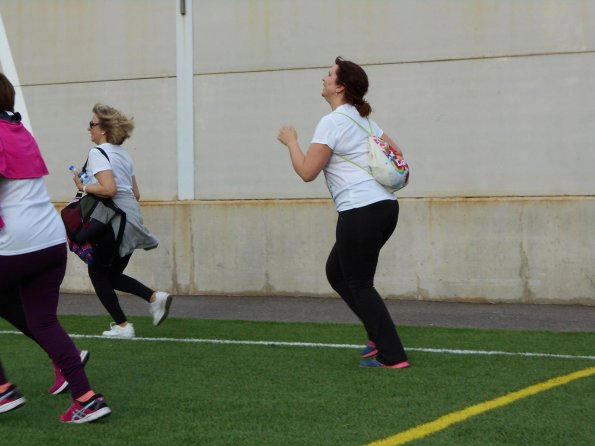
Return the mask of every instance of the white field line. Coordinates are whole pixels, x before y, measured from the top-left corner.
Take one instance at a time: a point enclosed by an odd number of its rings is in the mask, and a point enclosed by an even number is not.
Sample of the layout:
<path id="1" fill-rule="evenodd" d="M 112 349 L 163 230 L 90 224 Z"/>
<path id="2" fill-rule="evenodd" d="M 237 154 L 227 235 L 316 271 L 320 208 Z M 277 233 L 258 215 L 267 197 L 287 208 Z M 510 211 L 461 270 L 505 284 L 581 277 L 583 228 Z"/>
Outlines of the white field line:
<path id="1" fill-rule="evenodd" d="M 263 341 L 226 340 L 220 339 L 182 338 L 160 338 L 146 337 L 124 338 L 109 338 L 99 335 L 69 334 L 71 338 L 84 339 L 92 339 L 147 342 L 197 343 L 204 344 L 250 345 L 292 347 L 336 348 L 353 349 L 361 349 L 363 345 L 353 344 L 338 344 L 297 342 Z M 406 351 L 412 351 L 443 354 L 468 355 L 507 356 L 537 357 L 563 359 L 580 359 L 595 360 L 595 356 L 589 355 L 573 355 L 553 354 L 533 352 L 516 352 L 451 349 L 423 348 L 407 347 Z M 9 335 L 22 335 L 22 333 L 17 331 L 0 331 L 0 335 L 4 334 Z"/>

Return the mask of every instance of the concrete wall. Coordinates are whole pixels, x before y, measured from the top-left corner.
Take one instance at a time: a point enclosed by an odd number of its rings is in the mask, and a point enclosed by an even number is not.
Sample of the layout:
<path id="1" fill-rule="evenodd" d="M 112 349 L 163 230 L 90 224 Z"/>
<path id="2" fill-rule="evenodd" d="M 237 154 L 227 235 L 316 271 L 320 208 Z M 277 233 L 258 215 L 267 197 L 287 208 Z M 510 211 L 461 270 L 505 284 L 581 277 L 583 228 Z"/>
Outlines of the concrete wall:
<path id="1" fill-rule="evenodd" d="M 398 231 L 383 252 L 376 283 L 384 296 L 401 298 L 528 302 L 577 302 L 595 305 L 595 174 L 595 2 L 587 0 L 325 0 L 196 0 L 192 3 L 194 32 L 195 200 L 177 201 L 176 66 L 176 0 L 32 0 L 0 3 L 0 11 L 35 134 L 51 170 L 47 185 L 58 207 L 73 194 L 66 166 L 83 162 L 90 145 L 86 129 L 92 105 L 101 100 L 134 115 L 138 127 L 127 145 L 135 158 L 146 223 L 163 242 L 157 251 L 135 254 L 129 270 L 152 285 L 179 293 L 332 295 L 322 269 L 333 240 L 335 215 L 322 178 L 305 185 L 293 172 L 285 149 L 275 139 L 282 124 L 294 123 L 306 148 L 317 120 L 330 109 L 320 96 L 321 79 L 338 54 L 363 64 L 372 82 L 368 97 L 375 110 L 374 118 L 401 145 L 412 168 L 412 183 L 400 193 L 401 215 Z M 63 288 L 68 291 L 91 291 L 81 263 L 73 255 Z M 0 63 L 5 69 L 6 57 L 0 53 Z"/>
<path id="2" fill-rule="evenodd" d="M 595 221 L 595 198 L 480 198 L 470 199 L 450 198 L 400 199 L 401 212 L 397 231 L 382 251 L 376 282 L 377 289 L 388 298 L 504 302 L 593 304 L 593 270 L 595 247 L 592 226 L 584 223 Z M 153 203 L 143 205 L 145 218 L 161 239 L 160 248 L 152 251 L 136 251 L 127 272 L 155 288 L 167 288 L 178 294 L 287 295 L 334 296 L 324 276 L 324 267 L 332 242 L 336 217 L 333 204 L 327 199 L 307 200 L 202 201 L 198 202 Z M 63 290 L 80 292 L 88 288 L 85 265 L 77 259 L 69 262 L 69 276 Z"/>

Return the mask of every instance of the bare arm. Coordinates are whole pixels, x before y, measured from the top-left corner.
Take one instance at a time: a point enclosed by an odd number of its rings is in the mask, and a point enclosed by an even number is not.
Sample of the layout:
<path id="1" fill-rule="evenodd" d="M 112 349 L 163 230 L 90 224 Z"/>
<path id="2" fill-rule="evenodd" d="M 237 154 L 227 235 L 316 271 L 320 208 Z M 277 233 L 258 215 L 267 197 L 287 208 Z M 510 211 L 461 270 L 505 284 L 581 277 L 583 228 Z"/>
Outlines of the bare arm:
<path id="1" fill-rule="evenodd" d="M 140 192 L 136 181 L 135 176 L 132 176 L 132 190 L 135 197 L 138 202 L 140 199 Z"/>
<path id="2" fill-rule="evenodd" d="M 306 183 L 314 180 L 326 165 L 332 153 L 331 149 L 327 145 L 315 143 L 311 144 L 306 154 L 302 152 L 297 139 L 297 133 L 294 127 L 282 127 L 278 136 L 279 141 L 288 147 L 293 167 L 296 172 Z"/>
<path id="3" fill-rule="evenodd" d="M 116 195 L 117 189 L 115 180 L 112 170 L 106 170 L 96 173 L 95 177 L 99 183 L 86 185 L 86 192 L 97 196 L 110 198 Z M 83 185 L 77 174 L 73 178 L 78 190 L 83 190 Z"/>

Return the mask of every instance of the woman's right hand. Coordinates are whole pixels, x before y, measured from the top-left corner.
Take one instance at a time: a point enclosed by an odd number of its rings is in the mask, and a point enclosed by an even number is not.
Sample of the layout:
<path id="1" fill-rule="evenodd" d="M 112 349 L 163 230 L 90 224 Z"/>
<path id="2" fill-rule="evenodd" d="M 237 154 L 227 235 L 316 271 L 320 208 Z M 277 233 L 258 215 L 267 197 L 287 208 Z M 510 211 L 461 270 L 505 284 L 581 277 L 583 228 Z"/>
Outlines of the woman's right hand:
<path id="1" fill-rule="evenodd" d="M 293 126 L 283 126 L 280 130 L 277 139 L 283 144 L 287 146 L 294 142 L 297 143 L 297 132 Z"/>
<path id="2" fill-rule="evenodd" d="M 82 191 L 84 186 L 78 174 L 79 173 L 75 171 L 73 175 L 73 180 L 77 188 L 77 190 Z"/>

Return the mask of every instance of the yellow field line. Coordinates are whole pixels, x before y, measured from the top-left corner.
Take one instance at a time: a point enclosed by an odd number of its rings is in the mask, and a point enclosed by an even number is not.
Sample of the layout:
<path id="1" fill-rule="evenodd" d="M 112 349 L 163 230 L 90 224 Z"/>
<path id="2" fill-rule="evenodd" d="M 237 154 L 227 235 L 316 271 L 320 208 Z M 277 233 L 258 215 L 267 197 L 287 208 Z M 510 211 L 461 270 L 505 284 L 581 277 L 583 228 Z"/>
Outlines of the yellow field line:
<path id="1" fill-rule="evenodd" d="M 582 378 L 588 377 L 595 374 L 595 367 L 591 367 L 586 369 L 580 370 L 564 376 L 553 378 L 542 383 L 537 384 L 476 405 L 471 406 L 462 410 L 448 414 L 430 422 L 422 424 L 408 430 L 387 438 L 372 442 L 367 446 L 392 446 L 401 445 L 411 441 L 416 440 L 445 429 L 450 426 L 482 413 L 510 404 L 516 401 L 573 381 Z"/>

